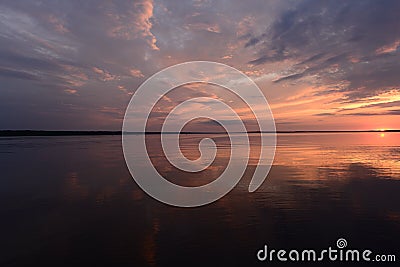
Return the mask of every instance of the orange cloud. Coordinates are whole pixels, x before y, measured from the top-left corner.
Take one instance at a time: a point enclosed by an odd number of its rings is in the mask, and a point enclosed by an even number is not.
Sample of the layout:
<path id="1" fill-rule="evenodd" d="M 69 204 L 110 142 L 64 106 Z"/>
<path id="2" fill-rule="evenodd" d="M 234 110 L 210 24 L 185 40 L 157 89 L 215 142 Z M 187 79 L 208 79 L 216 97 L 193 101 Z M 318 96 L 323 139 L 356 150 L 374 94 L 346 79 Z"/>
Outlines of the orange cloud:
<path id="1" fill-rule="evenodd" d="M 395 52 L 400 45 L 400 40 L 396 40 L 394 43 L 387 45 L 381 47 L 376 50 L 376 54 L 378 55 L 383 54 L 394 52 Z"/>
<path id="2" fill-rule="evenodd" d="M 92 70 L 96 73 L 100 75 L 102 80 L 104 81 L 108 81 L 117 80 L 119 76 L 113 75 L 110 73 L 106 71 L 96 67 L 93 67 Z"/>
<path id="3" fill-rule="evenodd" d="M 135 77 L 140 78 L 144 77 L 144 76 L 140 70 L 138 69 L 131 69 L 130 72 L 131 75 Z"/>
<path id="4" fill-rule="evenodd" d="M 346 104 L 340 107 L 346 110 L 347 109 L 351 110 L 354 109 L 367 107 L 373 105 L 390 103 L 400 101 L 400 91 L 398 90 L 390 90 L 390 91 L 378 94 L 378 95 L 371 97 L 361 99 L 358 101 L 354 103 Z"/>
<path id="5" fill-rule="evenodd" d="M 65 89 L 64 92 L 66 92 L 68 94 L 76 94 L 77 92 L 77 90 L 73 89 Z"/>

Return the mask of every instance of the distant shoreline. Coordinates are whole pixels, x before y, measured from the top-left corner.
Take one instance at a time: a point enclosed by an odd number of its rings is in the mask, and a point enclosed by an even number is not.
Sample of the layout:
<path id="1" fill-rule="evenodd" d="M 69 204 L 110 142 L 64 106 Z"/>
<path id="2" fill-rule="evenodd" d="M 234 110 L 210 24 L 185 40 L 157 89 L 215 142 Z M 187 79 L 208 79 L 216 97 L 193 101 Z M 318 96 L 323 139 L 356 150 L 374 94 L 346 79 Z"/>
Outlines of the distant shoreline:
<path id="1" fill-rule="evenodd" d="M 122 131 L 58 131 L 36 130 L 0 130 L 0 137 L 15 136 L 90 136 L 113 135 L 122 135 Z M 287 133 L 291 134 L 302 133 L 352 133 L 375 132 L 400 132 L 400 130 L 324 130 L 314 130 L 309 131 L 305 130 L 298 131 L 276 131 L 276 133 Z M 159 132 L 129 132 L 126 134 L 178 134 L 177 132 L 167 132 L 163 133 Z M 180 134 L 227 134 L 224 132 L 182 132 Z M 259 131 L 250 131 L 249 133 L 262 133 Z M 261 132 L 264 133 L 273 133 L 271 132 Z"/>

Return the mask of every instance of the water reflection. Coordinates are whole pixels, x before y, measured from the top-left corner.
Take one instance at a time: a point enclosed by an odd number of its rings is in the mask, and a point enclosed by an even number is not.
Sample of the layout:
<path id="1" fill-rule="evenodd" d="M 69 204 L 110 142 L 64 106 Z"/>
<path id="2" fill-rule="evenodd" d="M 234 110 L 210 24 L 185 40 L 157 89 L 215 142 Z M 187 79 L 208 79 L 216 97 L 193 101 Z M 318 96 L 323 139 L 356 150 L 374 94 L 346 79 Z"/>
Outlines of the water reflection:
<path id="1" fill-rule="evenodd" d="M 0 265 L 7 266 L 30 264 L 53 264 L 69 266 L 74 264 L 103 265 L 165 266 L 174 265 L 251 265 L 256 263 L 254 252 L 265 243 L 275 247 L 297 248 L 330 246 L 338 237 L 345 237 L 353 247 L 369 248 L 388 253 L 396 253 L 400 243 L 400 182 L 400 135 L 396 133 L 354 133 L 350 134 L 279 134 L 275 161 L 267 180 L 255 193 L 248 193 L 247 188 L 258 157 L 257 136 L 250 137 L 252 147 L 249 167 L 236 188 L 222 199 L 208 206 L 192 209 L 174 208 L 160 203 L 147 196 L 133 181 L 125 165 L 119 137 L 84 137 L 8 138 L 0 139 L 0 161 L 2 173 L 2 185 L 0 189 L 1 235 L 5 245 L 1 250 Z M 217 158 L 208 170 L 190 177 L 167 164 L 157 144 L 159 136 L 151 135 L 148 143 L 150 155 L 158 170 L 172 181 L 190 186 L 204 184 L 218 176 L 226 165 L 230 154 L 228 138 L 222 135 L 206 136 L 215 138 L 218 149 Z M 181 146 L 184 154 L 194 158 L 198 157 L 198 141 L 204 136 L 182 135 Z"/>

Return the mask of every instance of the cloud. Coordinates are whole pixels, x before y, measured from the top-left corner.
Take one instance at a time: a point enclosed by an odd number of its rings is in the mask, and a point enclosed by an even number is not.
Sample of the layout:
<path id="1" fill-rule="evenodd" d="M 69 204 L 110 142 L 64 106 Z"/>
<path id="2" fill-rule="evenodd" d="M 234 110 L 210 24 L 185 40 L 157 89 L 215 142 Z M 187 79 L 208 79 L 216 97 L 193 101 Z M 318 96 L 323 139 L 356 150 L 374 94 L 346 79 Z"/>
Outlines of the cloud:
<path id="1" fill-rule="evenodd" d="M 396 40 L 394 43 L 387 45 L 385 45 L 376 49 L 376 54 L 378 55 L 390 53 L 397 51 L 397 49 L 400 45 L 400 40 Z"/>
<path id="2" fill-rule="evenodd" d="M 0 123 L 4 128 L 31 126 L 37 121 L 37 126 L 82 128 L 97 127 L 108 129 L 120 129 L 122 116 L 118 110 L 123 111 L 136 88 L 150 75 L 174 64 L 195 60 L 221 61 L 236 68 L 252 77 L 267 97 L 279 122 L 293 122 L 290 127 L 303 123 L 308 126 L 315 122 L 314 114 L 381 113 L 396 114 L 396 99 L 392 95 L 385 100 L 385 94 L 399 88 L 399 72 L 400 68 L 399 43 L 400 22 L 397 17 L 400 2 L 388 0 L 383 3 L 375 1 L 265 1 L 253 0 L 245 1 L 233 0 L 228 4 L 224 1 L 124 0 L 115 2 L 102 0 L 89 0 L 84 2 L 43 0 L 26 2 L 16 1 L 3 1 L 0 5 L 0 97 L 7 102 L 0 107 L 0 114 L 19 114 L 19 119 L 3 116 Z M 202 87 L 191 85 L 177 93 L 169 94 L 153 117 L 158 118 L 175 105 L 189 98 L 205 96 L 224 99 L 241 110 L 241 106 L 220 90 L 210 91 Z M 24 116 L 28 106 L 30 111 L 30 117 Z M 321 120 L 330 116 L 319 116 Z"/>
<path id="3" fill-rule="evenodd" d="M 0 67 L 0 76 L 8 78 L 14 78 L 28 80 L 32 81 L 37 80 L 38 80 L 38 77 L 32 74 L 22 71 L 10 69 Z"/>
<path id="4" fill-rule="evenodd" d="M 151 48 L 155 50 L 159 50 L 156 44 L 157 40 L 155 36 L 151 31 L 153 24 L 151 20 L 153 16 L 153 0 L 141 0 L 133 2 L 118 3 L 118 6 L 114 5 L 112 7 L 113 10 L 107 14 L 107 15 L 113 23 L 113 27 L 109 31 L 110 36 L 124 39 L 128 40 L 136 38 L 141 38 L 145 39 Z M 126 10 L 122 10 L 123 7 Z"/>
<path id="5" fill-rule="evenodd" d="M 375 1 L 298 1 L 294 6 L 285 12 L 264 32 L 258 35 L 250 34 L 244 47 L 251 47 L 257 51 L 258 57 L 248 62 L 253 65 L 271 64 L 276 62 L 289 61 L 293 62 L 289 73 L 276 80 L 276 82 L 299 81 L 306 76 L 313 76 L 317 78 L 316 82 L 335 83 L 347 81 L 349 85 L 342 89 L 350 99 L 356 99 L 386 91 L 400 86 L 399 76 L 394 74 L 400 72 L 400 56 L 397 49 L 400 42 L 396 33 L 400 31 L 400 22 L 397 18 L 397 14 L 400 9 L 400 3 L 396 1 L 385 1 L 385 4 Z"/>
<path id="6" fill-rule="evenodd" d="M 213 33 L 220 33 L 221 31 L 219 25 L 213 24 L 202 23 L 198 23 L 190 24 L 190 23 L 185 26 L 185 29 L 190 30 L 199 31 L 197 30 L 207 31 Z"/>
<path id="7" fill-rule="evenodd" d="M 76 94 L 77 92 L 77 90 L 73 89 L 65 89 L 64 91 L 68 94 Z"/>
<path id="8" fill-rule="evenodd" d="M 98 67 L 94 67 L 92 68 L 95 73 L 99 75 L 101 80 L 104 81 L 110 81 L 117 80 L 120 78 L 116 75 L 114 75 L 107 71 L 99 68 Z"/>
<path id="9" fill-rule="evenodd" d="M 55 16 L 51 14 L 51 15 L 48 16 L 48 20 L 50 24 L 51 23 L 56 31 L 63 34 L 68 32 L 70 31 L 66 28 L 65 23 Z"/>
<path id="10" fill-rule="evenodd" d="M 130 69 L 130 71 L 129 71 L 132 76 L 137 78 L 141 78 L 144 77 L 143 73 L 138 69 Z"/>
<path id="11" fill-rule="evenodd" d="M 355 112 L 353 113 L 343 114 L 341 115 L 348 116 L 379 116 L 396 115 L 400 115 L 400 110 L 387 110 L 389 111 L 375 112 Z"/>

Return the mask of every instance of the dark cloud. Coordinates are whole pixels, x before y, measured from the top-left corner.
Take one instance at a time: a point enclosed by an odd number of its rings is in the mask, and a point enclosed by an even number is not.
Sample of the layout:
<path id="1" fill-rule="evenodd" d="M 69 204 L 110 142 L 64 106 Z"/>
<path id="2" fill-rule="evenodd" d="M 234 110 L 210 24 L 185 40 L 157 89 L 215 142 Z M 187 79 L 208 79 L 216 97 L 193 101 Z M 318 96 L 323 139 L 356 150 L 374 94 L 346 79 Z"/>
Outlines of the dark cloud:
<path id="1" fill-rule="evenodd" d="M 400 21 L 398 17 L 400 10 L 400 1 L 313 1 L 307 0 L 299 2 L 276 20 L 266 32 L 258 36 L 251 35 L 248 39 L 246 46 L 252 46 L 258 50 L 259 57 L 248 62 L 255 65 L 288 60 L 298 61 L 292 66 L 292 73 L 276 80 L 276 82 L 299 79 L 306 76 L 315 75 L 324 81 L 331 83 L 347 81 L 349 85 L 342 89 L 350 99 L 356 99 L 376 94 L 395 87 L 400 88 L 400 58 L 398 49 L 400 37 Z"/>
<path id="2" fill-rule="evenodd" d="M 304 71 L 300 73 L 293 74 L 286 76 L 280 78 L 276 80 L 273 81 L 277 83 L 280 82 L 290 80 L 295 80 L 305 76 L 309 73 L 311 72 L 307 70 L 305 71 Z"/>
<path id="3" fill-rule="evenodd" d="M 31 1 L 27 2 L 15 1 L 3 1 L 0 5 L 0 98 L 7 99 L 7 104 L 1 104 L 0 111 L 3 115 L 0 119 L 1 128 L 29 128 L 86 129 L 90 128 L 115 129 L 120 128 L 121 117 L 118 112 L 111 113 L 117 109 L 122 112 L 129 98 L 128 94 L 139 85 L 143 74 L 154 73 L 158 68 L 153 64 L 144 64 L 146 58 L 151 56 L 152 50 L 147 40 L 138 32 L 133 29 L 129 29 L 133 37 L 124 39 L 119 36 L 111 36 L 110 32 L 124 23 L 116 21 L 117 16 L 134 19 L 145 13 L 140 7 L 135 7 L 136 1 L 126 1 L 121 5 L 105 1 L 87 1 L 80 3 L 73 1 Z M 139 22 L 135 24 L 126 22 L 127 25 L 142 26 Z M 129 12 L 140 12 L 133 16 L 129 16 Z M 23 116 L 27 111 L 30 116 Z M 18 117 L 10 115 L 18 113 Z M 143 17 L 144 24 L 147 17 Z"/>
<path id="4" fill-rule="evenodd" d="M 390 115 L 400 115 L 400 110 L 388 110 L 390 111 L 376 112 L 359 112 L 347 114 L 343 114 L 346 116 L 373 116 Z"/>
<path id="5" fill-rule="evenodd" d="M 0 67 L 0 76 L 7 78 L 14 78 L 28 80 L 33 81 L 38 80 L 38 77 L 34 75 L 21 71 L 9 69 L 2 67 Z"/>
<path id="6" fill-rule="evenodd" d="M 314 114 L 314 116 L 333 116 L 336 114 L 334 113 L 324 112 L 326 113 L 322 113 Z"/>
<path id="7" fill-rule="evenodd" d="M 326 54 L 324 53 L 319 53 L 317 54 L 316 54 L 297 64 L 295 65 L 298 66 L 303 65 L 314 62 L 318 60 L 323 58 Z"/>
<path id="8" fill-rule="evenodd" d="M 343 54 L 336 55 L 319 61 L 318 64 L 312 65 L 305 68 L 301 66 L 307 64 L 303 62 L 308 62 L 310 63 L 319 59 L 323 57 L 323 53 L 316 55 L 309 58 L 301 63 L 295 65 L 296 67 L 300 66 L 301 67 L 298 69 L 303 69 L 301 72 L 281 77 L 274 81 L 275 82 L 279 82 L 283 81 L 300 79 L 300 78 L 311 75 L 316 75 L 321 74 L 321 70 L 325 70 L 334 64 L 339 64 L 342 60 L 346 60 L 347 55 L 343 53 Z M 331 73 L 330 78 L 331 78 L 335 75 Z"/>
<path id="9" fill-rule="evenodd" d="M 394 110 L 390 110 L 371 112 L 363 112 L 343 113 L 336 113 L 330 112 L 314 114 L 314 116 L 329 117 L 337 115 L 340 116 L 379 116 L 396 115 L 400 115 L 400 109 L 396 109 Z M 349 109 L 345 111 L 349 111 L 351 109 Z"/>
<path id="10" fill-rule="evenodd" d="M 31 69 L 35 68 L 41 70 L 50 71 L 48 70 L 60 71 L 61 69 L 60 65 L 57 63 L 41 58 L 37 58 L 20 54 L 10 51 L 6 51 L 2 50 L 4 51 L 0 51 L 0 61 L 4 67 L 4 65 L 5 65 L 13 67 L 23 67 L 27 69 Z"/>
<path id="11" fill-rule="evenodd" d="M 395 44 L 400 38 L 399 1 L 263 1 L 259 0 L 239 1 L 204 1 L 148 0 L 118 1 L 90 0 L 82 2 L 70 1 L 4 1 L 0 3 L 0 96 L 7 103 L 0 106 L 0 125 L 5 128 L 34 127 L 36 120 L 38 128 L 64 127 L 75 128 L 95 127 L 96 123 L 103 129 L 119 129 L 121 125 L 121 114 L 130 98 L 130 94 L 148 77 L 165 67 L 178 63 L 194 60 L 221 61 L 237 68 L 244 72 L 266 74 L 272 69 L 281 75 L 275 82 L 274 87 L 286 82 L 294 83 L 303 78 L 312 76 L 314 82 L 324 86 L 327 90 L 315 92 L 311 97 L 342 91 L 346 96 L 342 99 L 335 99 L 339 103 L 349 103 L 399 87 L 399 51 Z M 191 95 L 175 94 L 170 104 L 167 100 L 164 108 L 190 97 L 207 96 L 218 97 L 196 87 L 186 91 Z M 285 71 L 279 66 L 283 62 L 293 64 Z M 277 63 L 277 67 L 265 68 L 259 65 Z M 17 119 L 6 116 L 12 114 L 19 114 Z M 286 87 L 281 91 L 291 91 L 292 87 Z M 154 113 L 155 117 L 166 115 L 162 113 Z"/>

